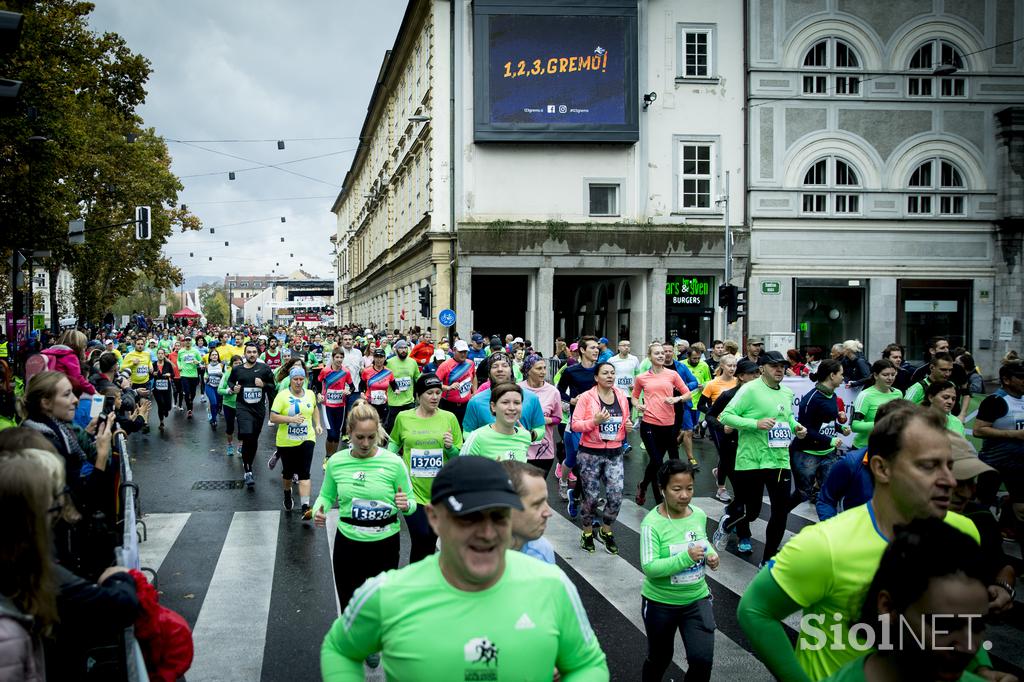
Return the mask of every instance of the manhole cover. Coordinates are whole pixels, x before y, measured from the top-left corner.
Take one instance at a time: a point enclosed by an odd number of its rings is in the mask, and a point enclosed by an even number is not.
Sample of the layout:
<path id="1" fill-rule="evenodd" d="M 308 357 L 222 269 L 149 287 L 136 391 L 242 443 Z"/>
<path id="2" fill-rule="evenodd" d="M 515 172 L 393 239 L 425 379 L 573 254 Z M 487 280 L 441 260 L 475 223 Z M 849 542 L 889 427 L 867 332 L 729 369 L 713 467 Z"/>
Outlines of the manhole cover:
<path id="1" fill-rule="evenodd" d="M 195 481 L 191 490 L 223 490 L 240 489 L 244 487 L 244 480 L 235 479 L 233 480 L 215 480 Z"/>

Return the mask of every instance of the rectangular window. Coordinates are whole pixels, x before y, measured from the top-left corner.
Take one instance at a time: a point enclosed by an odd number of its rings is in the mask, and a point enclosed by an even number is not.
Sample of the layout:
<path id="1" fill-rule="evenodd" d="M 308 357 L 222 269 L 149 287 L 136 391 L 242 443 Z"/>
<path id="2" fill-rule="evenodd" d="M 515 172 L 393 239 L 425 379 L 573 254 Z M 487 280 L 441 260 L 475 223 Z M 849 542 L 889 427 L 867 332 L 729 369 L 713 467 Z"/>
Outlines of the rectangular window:
<path id="1" fill-rule="evenodd" d="M 964 213 L 964 197 L 960 196 L 940 196 L 940 213 L 944 215 L 960 215 Z"/>
<path id="2" fill-rule="evenodd" d="M 589 216 L 619 216 L 619 203 L 618 199 L 619 191 L 619 185 L 615 184 L 589 184 Z"/>
<path id="3" fill-rule="evenodd" d="M 685 69 L 684 73 L 686 77 L 698 77 L 705 78 L 709 76 L 709 31 L 686 31 L 685 36 Z"/>
<path id="4" fill-rule="evenodd" d="M 858 95 L 859 93 L 860 78 L 857 76 L 836 76 L 836 82 L 835 93 L 838 95 Z"/>
<path id="5" fill-rule="evenodd" d="M 932 97 L 932 79 L 928 77 L 910 77 L 908 80 L 908 96 L 915 97 Z"/>
<path id="6" fill-rule="evenodd" d="M 803 76 L 803 90 L 804 94 L 824 94 L 827 89 L 827 76 Z"/>
<path id="7" fill-rule="evenodd" d="M 684 79 L 717 79 L 715 56 L 717 27 L 713 24 L 678 24 L 676 36 L 677 42 L 677 78 Z"/>
<path id="8" fill-rule="evenodd" d="M 940 92 L 942 97 L 965 97 L 965 82 L 963 78 L 942 78 L 940 81 Z"/>
<path id="9" fill-rule="evenodd" d="M 931 196 L 908 196 L 907 212 L 910 214 L 931 214 Z"/>
<path id="10" fill-rule="evenodd" d="M 802 211 L 805 213 L 825 213 L 827 209 L 827 199 L 825 194 L 802 194 Z"/>
<path id="11" fill-rule="evenodd" d="M 680 175 L 679 179 L 680 193 L 680 206 L 684 209 L 710 209 L 712 205 L 713 153 L 713 143 L 707 142 L 701 143 L 685 142 L 680 145 Z"/>
<path id="12" fill-rule="evenodd" d="M 859 213 L 859 195 L 853 194 L 837 194 L 835 197 L 835 212 L 838 214 L 855 214 Z"/>

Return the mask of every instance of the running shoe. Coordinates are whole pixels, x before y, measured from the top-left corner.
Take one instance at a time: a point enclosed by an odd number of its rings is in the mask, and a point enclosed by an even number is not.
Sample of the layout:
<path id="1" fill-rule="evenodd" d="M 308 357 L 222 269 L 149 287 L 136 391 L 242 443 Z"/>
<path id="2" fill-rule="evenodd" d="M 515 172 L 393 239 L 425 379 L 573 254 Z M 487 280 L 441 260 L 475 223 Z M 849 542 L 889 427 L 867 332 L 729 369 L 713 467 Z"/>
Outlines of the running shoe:
<path id="1" fill-rule="evenodd" d="M 150 428 L 148 424 L 147 424 L 141 429 L 141 433 L 146 434 L 150 433 Z"/>
<path id="2" fill-rule="evenodd" d="M 562 467 L 563 467 L 562 463 L 557 463 L 555 469 L 555 477 L 560 480 L 563 478 L 562 473 Z"/>
<path id="3" fill-rule="evenodd" d="M 313 515 L 311 507 L 307 503 L 303 503 L 301 508 L 303 520 L 311 520 Z"/>
<path id="4" fill-rule="evenodd" d="M 559 495 L 562 500 L 568 500 L 568 485 L 566 481 L 559 479 L 558 488 L 559 486 Z"/>
<path id="5" fill-rule="evenodd" d="M 245 484 L 248 489 L 253 489 L 255 484 L 254 479 L 253 473 L 249 471 L 244 473 L 244 480 Z"/>
<path id="6" fill-rule="evenodd" d="M 267 463 L 268 468 L 271 470 L 275 469 L 277 463 L 279 459 L 279 454 L 276 450 L 273 455 L 269 459 Z"/>
<path id="7" fill-rule="evenodd" d="M 164 422 L 162 421 L 160 421 L 159 426 L 159 430 L 163 431 L 165 428 Z"/>
<path id="8" fill-rule="evenodd" d="M 189 421 L 190 420 L 193 418 L 193 414 L 192 410 L 188 410 L 186 417 Z"/>
<path id="9" fill-rule="evenodd" d="M 365 659 L 365 663 L 369 668 L 374 669 L 378 668 L 380 664 L 381 659 L 381 655 L 378 653 L 374 653 L 369 656 Z"/>
<path id="10" fill-rule="evenodd" d="M 700 467 L 699 463 L 697 459 L 693 457 L 689 457 L 689 463 L 694 470 L 695 471 L 699 471 Z"/>
<path id="11" fill-rule="evenodd" d="M 603 498 L 599 498 L 595 509 L 597 513 L 603 512 L 605 506 L 607 502 L 605 498 L 601 497 Z"/>
<path id="12" fill-rule="evenodd" d="M 646 490 L 643 484 L 637 484 L 637 490 L 635 496 L 635 503 L 639 506 L 644 506 L 646 499 Z"/>
<path id="13" fill-rule="evenodd" d="M 622 454 L 623 456 L 627 456 L 630 452 L 632 450 L 632 446 L 627 442 L 626 442 L 623 447 Z"/>
<path id="14" fill-rule="evenodd" d="M 602 543 L 603 543 L 607 552 L 614 555 L 618 555 L 618 550 L 617 545 L 614 539 L 613 533 L 600 530 L 599 531 L 596 538 Z"/>
<path id="15" fill-rule="evenodd" d="M 725 551 L 728 545 L 729 538 L 731 533 L 725 531 L 725 526 L 729 520 L 728 512 L 723 512 L 718 522 L 718 526 L 712 536 L 712 543 L 718 551 Z"/>
<path id="16" fill-rule="evenodd" d="M 284 495 L 284 499 L 283 506 L 286 511 L 291 511 L 294 507 L 294 501 L 291 493 L 287 491 Z"/>
<path id="17" fill-rule="evenodd" d="M 723 487 L 718 489 L 713 497 L 717 500 L 725 504 L 727 504 L 731 502 L 733 498 L 727 490 L 727 489 Z"/>
<path id="18" fill-rule="evenodd" d="M 568 503 L 567 507 L 570 518 L 576 518 L 578 514 L 578 502 L 576 499 L 576 491 L 571 488 L 568 491 Z"/>
<path id="19" fill-rule="evenodd" d="M 750 538 L 743 538 L 738 541 L 737 547 L 737 551 L 742 554 L 748 554 L 752 553 L 752 544 Z"/>
<path id="20" fill-rule="evenodd" d="M 235 453 L 235 447 L 232 443 L 228 443 L 226 447 L 226 456 L 230 457 L 234 455 Z"/>
<path id="21" fill-rule="evenodd" d="M 211 430 L 215 432 L 217 429 L 217 422 L 215 421 L 211 421 L 210 424 Z"/>
<path id="22" fill-rule="evenodd" d="M 204 404 L 206 403 L 206 399 L 205 396 L 201 396 L 200 398 L 200 402 Z"/>
<path id="23" fill-rule="evenodd" d="M 577 480 L 577 478 L 575 474 L 570 471 L 568 478 L 569 483 L 571 484 L 575 484 Z"/>
<path id="24" fill-rule="evenodd" d="M 714 467 L 711 472 L 713 477 L 717 480 L 718 476 L 718 467 Z"/>
<path id="25" fill-rule="evenodd" d="M 596 551 L 594 537 L 593 533 L 581 532 L 580 548 L 592 554 Z"/>

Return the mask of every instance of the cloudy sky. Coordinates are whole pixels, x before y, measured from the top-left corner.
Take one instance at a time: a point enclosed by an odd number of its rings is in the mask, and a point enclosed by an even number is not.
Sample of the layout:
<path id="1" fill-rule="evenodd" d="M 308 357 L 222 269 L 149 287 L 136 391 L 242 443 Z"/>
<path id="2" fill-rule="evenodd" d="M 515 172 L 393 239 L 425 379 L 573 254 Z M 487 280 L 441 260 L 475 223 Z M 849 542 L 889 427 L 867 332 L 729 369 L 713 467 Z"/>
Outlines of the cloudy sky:
<path id="1" fill-rule="evenodd" d="M 329 236 L 337 229 L 330 210 L 349 165 L 384 52 L 392 46 L 407 0 L 305 0 L 289 2 L 258 0 L 98 0 L 89 23 L 97 32 L 112 31 L 123 36 L 132 50 L 149 58 L 152 68 L 147 100 L 140 112 L 146 123 L 167 140 L 175 170 L 185 187 L 178 199 L 203 220 L 204 232 L 173 236 L 163 250 L 188 276 L 205 275 L 287 273 L 300 267 L 323 278 L 332 276 Z M 277 150 L 278 139 L 285 140 L 286 149 Z M 259 166 L 283 164 L 280 169 Z"/>

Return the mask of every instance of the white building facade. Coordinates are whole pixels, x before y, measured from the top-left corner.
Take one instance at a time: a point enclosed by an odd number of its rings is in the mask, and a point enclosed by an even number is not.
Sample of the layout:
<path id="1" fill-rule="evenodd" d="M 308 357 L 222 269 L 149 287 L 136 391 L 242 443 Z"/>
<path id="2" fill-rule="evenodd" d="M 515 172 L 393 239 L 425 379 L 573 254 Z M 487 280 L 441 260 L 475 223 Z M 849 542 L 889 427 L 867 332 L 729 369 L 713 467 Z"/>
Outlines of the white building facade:
<path id="1" fill-rule="evenodd" d="M 795 332 L 797 347 L 828 346 L 846 339 L 863 339 L 868 358 L 877 358 L 888 343 L 906 344 L 908 359 L 920 359 L 930 336 L 947 335 L 952 345 L 969 348 L 991 376 L 1006 347 L 1021 347 L 1020 212 L 1010 208 L 1011 198 L 1020 196 L 1020 176 L 1008 160 L 1008 143 L 1017 137 L 1011 112 L 1024 101 L 1024 56 L 1017 41 L 1024 35 L 1024 3 L 1019 0 L 977 1 L 941 0 L 749 0 L 748 205 L 751 236 L 749 328 L 754 333 Z"/>
<path id="2" fill-rule="evenodd" d="M 458 331 L 523 335 L 548 353 L 556 336 L 569 338 L 584 334 L 632 339 L 635 349 L 668 336 L 705 339 L 742 335 L 717 309 L 717 286 L 724 281 L 725 194 L 729 193 L 729 222 L 733 229 L 734 283 L 742 283 L 749 243 L 744 227 L 742 3 L 689 3 L 678 0 L 582 2 L 572 4 L 516 3 L 515 12 L 491 0 L 413 1 L 379 77 L 358 153 L 333 210 L 338 214 L 338 292 L 340 320 L 391 327 L 433 326 L 442 307 L 456 310 Z M 523 35 L 543 35 L 573 35 L 575 48 L 557 52 L 558 39 L 545 44 L 516 43 Z M 431 321 L 418 316 L 418 290 L 429 285 L 433 297 Z M 522 44 L 525 67 L 510 58 L 502 75 L 501 36 L 512 51 Z M 527 86 L 502 100 L 500 91 L 518 71 Z M 522 104 L 526 116 L 498 111 L 512 100 Z M 606 66 L 618 78 L 606 83 L 596 73 Z M 544 81 L 550 82 L 548 101 L 540 99 Z M 454 96 L 454 117 L 449 116 L 449 91 Z"/>

